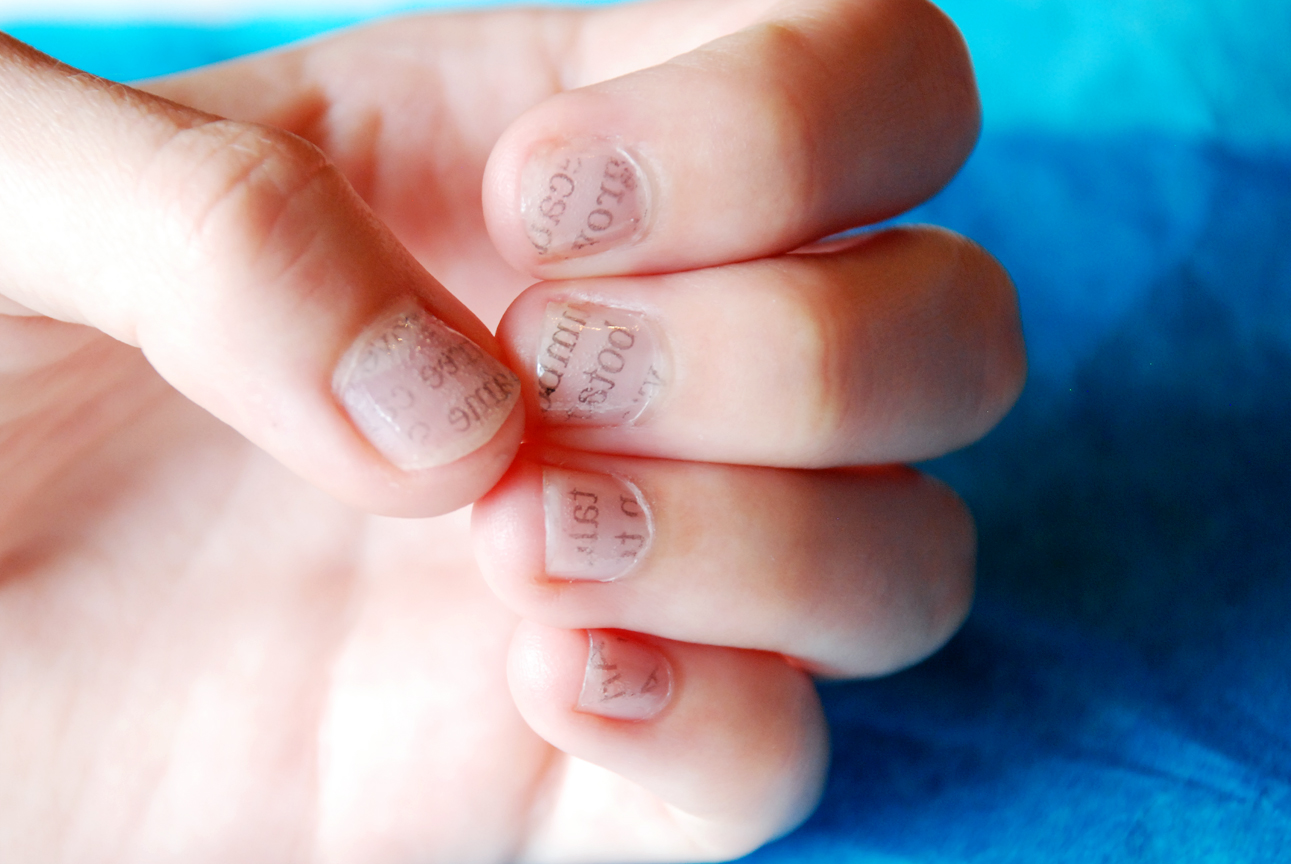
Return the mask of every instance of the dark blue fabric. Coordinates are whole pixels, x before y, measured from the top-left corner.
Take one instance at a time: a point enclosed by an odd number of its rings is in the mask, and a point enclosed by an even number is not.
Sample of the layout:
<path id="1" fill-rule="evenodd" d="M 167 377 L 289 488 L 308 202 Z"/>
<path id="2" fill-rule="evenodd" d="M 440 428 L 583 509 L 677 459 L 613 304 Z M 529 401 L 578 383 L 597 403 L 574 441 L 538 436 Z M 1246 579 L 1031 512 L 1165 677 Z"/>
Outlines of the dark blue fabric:
<path id="1" fill-rule="evenodd" d="M 833 769 L 822 807 L 800 831 L 750 856 L 753 862 L 1291 862 L 1291 54 L 1291 3 L 1250 0 L 1225 2 L 949 0 L 945 5 L 966 32 L 981 74 L 988 126 L 980 146 L 959 179 L 911 218 L 947 225 L 979 241 L 1003 260 L 1018 284 L 1032 361 L 1031 383 L 1016 410 L 983 442 L 926 466 L 959 489 L 978 516 L 981 548 L 979 600 L 963 632 L 932 660 L 886 679 L 821 687 L 836 737 Z M 324 28 L 317 21 L 211 30 L 56 28 L 12 30 L 67 60 L 117 78 L 151 75 L 263 47 Z"/>
<path id="2" fill-rule="evenodd" d="M 1034 372 L 1017 409 L 984 442 L 927 466 L 963 493 L 979 519 L 980 551 L 978 603 L 963 632 L 929 662 L 887 679 L 822 687 L 835 735 L 834 770 L 822 809 L 798 833 L 751 857 L 753 861 L 1211 862 L 1291 860 L 1291 153 L 1252 155 L 1150 135 L 1092 139 L 989 133 L 958 180 L 914 216 L 954 228 L 982 242 L 1004 262 L 1018 282 Z"/>

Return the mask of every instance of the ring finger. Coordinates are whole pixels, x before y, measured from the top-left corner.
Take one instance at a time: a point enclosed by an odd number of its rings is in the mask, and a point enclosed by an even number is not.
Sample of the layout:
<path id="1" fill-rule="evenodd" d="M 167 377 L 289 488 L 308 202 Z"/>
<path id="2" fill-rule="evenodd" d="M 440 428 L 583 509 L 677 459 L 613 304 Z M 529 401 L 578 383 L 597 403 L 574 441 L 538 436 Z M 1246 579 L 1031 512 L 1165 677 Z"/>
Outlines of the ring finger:
<path id="1" fill-rule="evenodd" d="M 803 660 L 816 672 L 848 676 L 880 674 L 918 660 L 939 646 L 959 626 L 971 602 L 975 545 L 971 518 L 957 497 L 941 484 L 906 468 L 803 471 L 672 462 L 547 449 L 521 458 L 493 491 L 476 505 L 473 528 L 477 559 L 494 592 L 519 615 L 555 628 L 621 628 L 675 640 L 778 652 Z"/>

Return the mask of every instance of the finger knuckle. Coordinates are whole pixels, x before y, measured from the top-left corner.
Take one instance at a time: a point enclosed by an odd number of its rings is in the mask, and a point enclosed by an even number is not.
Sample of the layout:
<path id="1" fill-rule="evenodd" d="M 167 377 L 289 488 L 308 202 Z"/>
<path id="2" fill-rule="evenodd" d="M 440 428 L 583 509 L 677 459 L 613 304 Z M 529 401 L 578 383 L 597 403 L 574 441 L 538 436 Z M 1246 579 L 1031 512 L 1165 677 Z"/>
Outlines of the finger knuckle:
<path id="1" fill-rule="evenodd" d="M 922 346 L 918 358 L 909 357 L 926 398 L 916 415 L 927 429 L 941 430 L 931 438 L 941 453 L 975 441 L 996 425 L 1014 404 L 1025 382 L 1027 365 L 1016 292 L 1008 275 L 999 262 L 977 244 L 949 230 L 929 225 L 888 230 L 877 238 L 888 248 L 892 264 L 885 278 L 905 287 L 892 291 L 887 306 L 889 314 L 901 321 L 900 329 L 912 343 Z"/>
<path id="2" fill-rule="evenodd" d="M 756 208 L 750 223 L 769 236 L 798 236 L 808 229 L 818 191 L 816 149 L 825 136 L 821 126 L 823 119 L 810 109 L 813 87 L 803 79 L 818 66 L 808 39 L 798 28 L 782 20 L 759 24 L 674 61 L 685 73 L 684 85 L 689 91 L 706 94 L 697 104 L 724 107 L 704 118 L 708 127 L 723 123 L 713 140 L 748 143 L 748 129 L 759 130 L 755 145 L 724 149 L 721 155 L 728 165 L 755 174 L 775 188 L 753 202 L 741 201 L 741 206 Z"/>
<path id="3" fill-rule="evenodd" d="M 782 259 L 768 264 L 762 282 L 760 319 L 770 323 L 767 340 L 777 359 L 773 367 L 763 366 L 764 373 L 783 380 L 766 380 L 768 391 L 779 394 L 771 406 L 776 412 L 780 452 L 796 453 L 803 465 L 821 467 L 846 461 L 842 456 L 851 436 L 849 421 L 857 385 L 850 358 L 854 351 L 845 319 L 826 295 L 831 287 L 812 270 L 813 262 Z"/>
<path id="4" fill-rule="evenodd" d="M 969 51 L 962 35 L 950 17 L 928 0 L 903 0 L 909 5 L 919 7 L 911 16 L 923 24 L 914 30 L 917 35 L 917 53 L 928 70 L 927 81 L 944 124 L 939 133 L 959 140 L 965 156 L 972 147 L 980 131 L 981 111 L 975 76 Z"/>
<path id="5" fill-rule="evenodd" d="M 991 342 L 997 346 L 986 371 L 987 389 L 993 396 L 986 419 L 993 424 L 1013 407 L 1024 388 L 1028 372 L 1027 356 L 1016 289 L 1004 267 L 995 259 L 983 251 L 986 260 L 984 267 L 990 299 L 996 311 L 991 317 L 997 334 Z"/>
<path id="6" fill-rule="evenodd" d="M 940 148 L 954 165 L 970 153 L 980 131 L 980 103 L 971 58 L 965 41 L 951 18 L 929 0 L 885 0 L 877 5 L 874 15 L 888 22 L 882 29 L 892 35 L 890 46 L 894 77 L 906 88 L 900 110 L 916 109 L 923 137 Z"/>
<path id="7" fill-rule="evenodd" d="M 923 551 L 926 561 L 922 575 L 925 588 L 919 621 L 923 644 L 912 655 L 912 660 L 920 659 L 938 649 L 960 628 L 971 608 L 975 590 L 977 535 L 972 514 L 960 497 L 946 485 L 926 477 L 924 482 L 931 487 L 927 516 L 932 526 L 924 538 L 937 537 L 936 543 L 927 543 Z"/>
<path id="8" fill-rule="evenodd" d="M 900 553 L 901 567 L 890 575 L 905 584 L 900 605 L 889 609 L 892 623 L 900 627 L 874 626 L 857 632 L 850 663 L 844 665 L 851 673 L 865 676 L 887 674 L 918 663 L 940 649 L 960 629 L 971 609 L 975 591 L 976 551 L 976 529 L 971 513 L 959 497 L 947 486 L 926 476 L 920 479 L 922 508 L 919 530 L 908 539 Z"/>
<path id="9" fill-rule="evenodd" d="M 837 605 L 838 636 L 832 660 L 841 674 L 867 676 L 890 673 L 922 660 L 943 645 L 961 626 L 971 607 L 974 594 L 976 559 L 976 531 L 970 511 L 948 486 L 910 468 L 893 466 L 866 470 L 866 484 L 855 488 L 857 508 L 849 514 L 855 535 L 866 538 L 862 551 L 853 550 L 838 560 L 834 592 L 845 600 Z"/>
<path id="10" fill-rule="evenodd" d="M 958 292 L 969 306 L 964 316 L 969 326 L 964 341 L 973 347 L 976 358 L 963 366 L 973 374 L 962 388 L 969 398 L 965 406 L 968 429 L 977 435 L 983 434 L 997 424 L 1016 402 L 1026 381 L 1027 359 L 1016 290 L 1007 272 L 1000 262 L 973 241 L 944 231 L 949 240 L 952 256 L 949 277 L 958 284 Z"/>
<path id="11" fill-rule="evenodd" d="M 144 178 L 145 194 L 155 198 L 158 207 L 166 214 L 172 237 L 192 266 L 203 267 L 253 259 L 273 238 L 283 219 L 313 184 L 327 173 L 330 163 L 316 147 L 293 135 L 273 128 L 224 120 L 214 121 L 176 131 L 158 150 Z"/>

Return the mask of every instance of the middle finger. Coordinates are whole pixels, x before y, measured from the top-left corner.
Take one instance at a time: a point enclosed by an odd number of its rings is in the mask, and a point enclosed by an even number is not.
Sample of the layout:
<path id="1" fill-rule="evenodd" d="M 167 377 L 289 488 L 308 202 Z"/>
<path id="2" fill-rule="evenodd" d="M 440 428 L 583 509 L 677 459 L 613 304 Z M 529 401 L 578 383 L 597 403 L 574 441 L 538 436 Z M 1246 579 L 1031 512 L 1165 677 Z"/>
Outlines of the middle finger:
<path id="1" fill-rule="evenodd" d="M 542 283 L 527 290 L 506 313 L 498 332 L 514 369 L 523 372 L 533 437 L 584 450 L 702 461 L 788 467 L 817 467 L 914 461 L 937 456 L 975 440 L 997 423 L 1018 396 L 1026 371 L 1015 292 L 1004 270 L 975 244 L 936 228 L 907 228 L 880 232 L 830 252 L 791 255 L 679 274 Z"/>

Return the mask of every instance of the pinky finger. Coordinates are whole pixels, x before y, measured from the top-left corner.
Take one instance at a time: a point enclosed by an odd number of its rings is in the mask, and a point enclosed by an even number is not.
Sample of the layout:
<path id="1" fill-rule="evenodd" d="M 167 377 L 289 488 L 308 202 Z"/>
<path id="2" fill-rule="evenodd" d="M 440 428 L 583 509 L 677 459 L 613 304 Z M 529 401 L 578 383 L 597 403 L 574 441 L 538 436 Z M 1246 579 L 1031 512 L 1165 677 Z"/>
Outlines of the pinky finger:
<path id="1" fill-rule="evenodd" d="M 668 641 L 622 631 L 557 629 L 523 621 L 513 640 L 508 668 L 512 694 L 522 715 L 537 734 L 567 755 L 555 763 L 523 860 L 670 861 L 725 860 L 738 857 L 797 826 L 814 808 L 823 785 L 828 758 L 828 734 L 820 704 L 809 677 L 776 654 Z"/>

